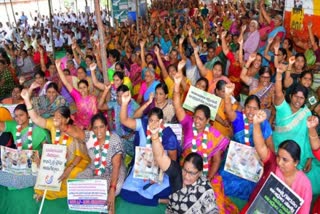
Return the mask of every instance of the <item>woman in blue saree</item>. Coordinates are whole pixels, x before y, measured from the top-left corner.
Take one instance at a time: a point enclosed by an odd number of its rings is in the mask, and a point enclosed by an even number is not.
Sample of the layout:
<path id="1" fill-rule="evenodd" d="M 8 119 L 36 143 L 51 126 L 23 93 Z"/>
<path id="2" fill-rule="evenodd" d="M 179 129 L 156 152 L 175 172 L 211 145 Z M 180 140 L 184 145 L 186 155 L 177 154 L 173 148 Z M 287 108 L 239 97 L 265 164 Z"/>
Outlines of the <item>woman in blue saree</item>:
<path id="1" fill-rule="evenodd" d="M 253 118 L 256 113 L 260 108 L 260 102 L 259 98 L 255 95 L 251 95 L 246 99 L 243 112 L 238 111 L 234 111 L 232 108 L 231 97 L 233 93 L 235 86 L 233 83 L 230 83 L 225 86 L 225 111 L 229 121 L 232 123 L 234 135 L 232 140 L 236 141 L 238 143 L 244 144 L 249 146 L 254 147 L 253 138 L 253 123 L 252 125 Z M 228 172 L 224 170 L 224 163 L 220 170 L 220 174 L 222 177 L 225 192 L 226 196 L 237 197 L 243 200 L 248 200 L 251 193 L 256 185 L 256 183 L 239 177 Z M 274 152 L 272 141 L 272 130 L 269 123 L 266 119 L 261 125 L 262 133 L 268 147 Z"/>
<path id="2" fill-rule="evenodd" d="M 155 93 L 155 89 L 156 87 L 159 83 L 159 81 L 155 80 L 155 72 L 152 68 L 148 68 L 145 73 L 145 76 L 144 81 L 141 85 L 137 99 L 137 102 L 140 104 L 145 102 L 148 100 L 151 93 Z"/>
<path id="3" fill-rule="evenodd" d="M 136 169 L 136 164 L 134 164 L 129 174 L 124 183 L 120 194 L 123 199 L 132 203 L 133 203 L 151 206 L 155 206 L 163 199 L 168 199 L 168 197 L 171 193 L 171 188 L 169 182 L 169 178 L 165 173 L 164 175 L 162 183 L 156 183 L 150 180 L 139 179 L 133 177 L 133 174 Z M 162 110 L 156 107 L 149 112 L 148 119 L 134 119 L 128 118 L 127 113 L 128 104 L 131 99 L 131 96 L 129 92 L 124 92 L 122 95 L 122 102 L 120 114 L 120 120 L 123 125 L 129 128 L 137 131 L 139 136 L 139 145 L 136 146 L 145 147 L 151 147 L 151 134 L 150 130 L 158 123 L 163 120 L 163 114 Z M 163 128 L 159 131 L 159 135 L 162 139 L 162 143 L 165 150 L 167 151 L 168 155 L 172 160 L 177 161 L 179 156 L 181 152 L 181 148 L 176 136 L 171 129 L 172 128 L 166 127 L 168 128 Z"/>

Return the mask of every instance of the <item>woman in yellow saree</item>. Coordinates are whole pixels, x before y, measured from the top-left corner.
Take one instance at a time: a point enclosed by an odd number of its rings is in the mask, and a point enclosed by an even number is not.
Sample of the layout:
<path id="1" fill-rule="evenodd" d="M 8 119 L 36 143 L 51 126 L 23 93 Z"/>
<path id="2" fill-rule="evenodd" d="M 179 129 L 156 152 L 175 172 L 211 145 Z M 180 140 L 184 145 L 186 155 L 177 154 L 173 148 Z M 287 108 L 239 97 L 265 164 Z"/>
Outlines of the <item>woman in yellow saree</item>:
<path id="1" fill-rule="evenodd" d="M 75 177 L 86 168 L 90 161 L 85 146 L 77 142 L 78 141 L 65 133 L 71 128 L 74 128 L 72 124 L 72 120 L 70 117 L 70 111 L 68 107 L 63 106 L 58 108 L 54 114 L 53 118 L 45 119 L 38 115 L 33 109 L 28 91 L 24 89 L 21 94 L 21 95 L 25 101 L 29 115 L 32 121 L 40 127 L 48 129 L 50 131 L 53 144 L 63 145 L 67 146 L 67 159 L 66 166 L 64 172 L 59 179 L 62 182 L 60 191 L 47 191 L 46 195 L 46 199 L 53 200 L 58 198 L 62 198 L 67 197 L 67 179 L 77 178 Z M 43 195 L 43 191 L 39 190 L 35 190 L 36 195 L 36 199 L 39 200 Z"/>

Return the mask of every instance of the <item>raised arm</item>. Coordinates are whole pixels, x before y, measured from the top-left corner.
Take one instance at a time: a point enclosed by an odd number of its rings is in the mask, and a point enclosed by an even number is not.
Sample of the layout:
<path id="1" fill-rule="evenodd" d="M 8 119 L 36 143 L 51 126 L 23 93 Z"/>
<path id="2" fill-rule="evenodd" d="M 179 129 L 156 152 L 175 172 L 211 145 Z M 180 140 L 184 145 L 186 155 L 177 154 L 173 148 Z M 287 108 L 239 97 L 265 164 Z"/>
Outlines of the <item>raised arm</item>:
<path id="1" fill-rule="evenodd" d="M 202 77 L 206 77 L 206 74 L 207 76 L 208 72 L 212 72 L 204 66 L 199 56 L 198 50 L 197 46 L 195 49 L 194 47 L 194 53 L 196 61 L 196 64 L 200 72 L 200 74 Z"/>
<path id="2" fill-rule="evenodd" d="M 307 120 L 307 124 L 309 136 L 309 138 L 312 150 L 319 150 L 320 148 L 320 142 L 318 134 L 316 128 L 317 130 L 318 124 L 319 126 L 319 121 L 318 117 L 314 116 L 309 116 Z"/>
<path id="3" fill-rule="evenodd" d="M 143 68 L 147 66 L 147 64 L 145 60 L 145 46 L 146 40 L 142 39 L 139 43 L 140 44 L 141 54 L 140 53 L 141 61 L 141 68 Z"/>
<path id="4" fill-rule="evenodd" d="M 274 39 L 275 38 L 269 38 L 267 42 L 267 45 L 264 51 L 264 57 L 269 61 L 271 61 L 271 56 L 269 54 L 270 47 Z"/>
<path id="5" fill-rule="evenodd" d="M 104 88 L 103 93 L 102 93 L 100 98 L 98 102 L 98 109 L 104 111 L 108 110 L 108 104 L 106 102 L 106 98 L 108 94 L 109 92 L 110 94 L 110 91 L 111 85 L 106 86 L 105 84 Z"/>
<path id="6" fill-rule="evenodd" d="M 309 36 L 312 46 L 313 50 L 316 51 L 319 47 L 317 43 L 315 42 L 315 38 L 313 33 L 312 31 L 312 27 L 313 25 L 311 21 L 309 24 L 308 22 L 308 32 Z"/>
<path id="7" fill-rule="evenodd" d="M 182 35 L 179 40 L 179 52 L 182 60 L 187 60 L 187 58 L 185 54 L 185 49 L 184 51 L 183 45 L 184 39 L 185 39 L 183 35 Z"/>
<path id="8" fill-rule="evenodd" d="M 223 31 L 221 34 L 222 49 L 223 52 L 225 56 L 229 53 L 229 49 L 227 45 L 225 37 L 226 37 L 227 31 Z"/>
<path id="9" fill-rule="evenodd" d="M 293 84 L 293 78 L 291 77 L 291 73 L 293 66 L 293 65 L 295 62 L 295 56 L 291 56 L 289 59 L 289 63 L 288 67 L 285 71 L 284 87 L 287 88 Z"/>
<path id="10" fill-rule="evenodd" d="M 232 109 L 232 105 L 231 98 L 233 95 L 234 90 L 235 88 L 235 84 L 233 83 L 227 83 L 225 87 L 225 112 L 227 117 L 230 122 L 233 122 L 236 118 L 236 112 Z"/>
<path id="11" fill-rule="evenodd" d="M 274 51 L 275 55 L 274 53 L 275 58 L 274 56 L 274 63 L 276 69 L 279 65 L 279 56 L 278 58 L 279 54 L 280 43 L 278 42 L 277 41 L 274 45 Z"/>
<path id="12" fill-rule="evenodd" d="M 244 61 L 243 58 L 243 37 L 241 40 L 239 37 L 238 41 L 239 45 L 239 52 L 238 50 L 239 54 L 239 62 L 240 66 L 243 66 Z"/>
<path id="13" fill-rule="evenodd" d="M 169 75 L 167 70 L 164 64 L 160 55 L 160 51 L 158 47 L 156 46 L 154 49 L 154 51 L 156 55 L 158 61 L 158 65 L 159 64 L 163 80 L 164 79 L 166 79 Z"/>
<path id="14" fill-rule="evenodd" d="M 266 144 L 265 140 L 264 140 L 260 125 L 263 121 L 267 119 L 267 116 L 265 111 L 264 110 L 260 110 L 254 115 L 253 122 L 253 139 L 255 147 L 256 150 L 260 158 L 263 162 L 266 160 L 267 160 L 269 153 L 269 149 Z"/>
<path id="15" fill-rule="evenodd" d="M 265 20 L 266 20 L 269 25 L 271 22 L 271 18 L 267 13 L 264 6 L 264 1 L 260 1 L 260 12 Z"/>
<path id="16" fill-rule="evenodd" d="M 251 85 L 250 84 L 252 80 L 252 77 L 248 76 L 248 70 L 252 63 L 256 58 L 256 53 L 252 53 L 252 55 L 251 53 L 248 60 L 243 67 L 240 75 L 240 79 L 247 85 Z"/>
<path id="17" fill-rule="evenodd" d="M 31 119 L 34 123 L 40 127 L 45 128 L 46 128 L 46 119 L 43 118 L 34 111 L 32 104 L 30 100 L 30 95 L 27 89 L 23 89 L 21 93 L 21 97 L 24 99 L 27 109 L 29 115 Z"/>
<path id="18" fill-rule="evenodd" d="M 71 44 L 73 54 L 74 56 L 74 58 L 77 64 L 80 65 L 81 61 L 81 60 L 77 51 L 77 46 L 75 38 L 72 40 L 72 46 Z"/>
<path id="19" fill-rule="evenodd" d="M 46 72 L 47 69 L 45 64 L 44 55 L 44 51 L 42 47 L 38 47 L 38 48 L 40 55 L 40 60 L 41 70 L 44 72 Z"/>
<path id="20" fill-rule="evenodd" d="M 73 85 L 72 87 L 71 83 L 69 83 L 64 74 L 62 70 L 61 69 L 61 62 L 60 60 L 56 60 L 56 67 L 60 78 L 62 82 L 70 93 L 73 89 Z"/>
<path id="21" fill-rule="evenodd" d="M 144 110 L 148 108 L 147 107 L 153 102 L 154 97 L 154 93 L 150 93 L 150 95 L 148 101 L 146 102 L 138 108 L 135 112 L 133 116 L 133 118 L 141 118 L 143 115 Z"/>
<path id="22" fill-rule="evenodd" d="M 125 126 L 133 130 L 136 130 L 136 123 L 135 119 L 129 118 L 127 114 L 128 107 L 129 103 L 131 100 L 131 95 L 130 91 L 127 91 L 123 93 L 121 98 L 122 100 L 120 111 L 120 122 Z"/>
<path id="23" fill-rule="evenodd" d="M 180 90 L 180 85 L 183 78 L 182 70 L 186 63 L 186 61 L 182 60 L 181 60 L 178 65 L 178 70 L 174 77 L 174 87 L 173 98 L 173 102 L 176 114 L 176 116 L 179 122 L 180 122 L 185 118 L 186 114 L 185 110 L 183 108 L 181 103 Z"/>
<path id="24" fill-rule="evenodd" d="M 99 82 L 96 76 L 96 71 L 95 73 L 97 65 L 94 63 L 93 62 L 90 66 L 91 75 L 93 84 L 95 87 L 102 91 L 104 91 L 105 87 L 105 85 L 103 83 Z"/>
<path id="25" fill-rule="evenodd" d="M 284 71 L 285 73 L 286 67 L 284 64 L 280 64 L 277 69 L 275 85 L 275 92 L 274 103 L 275 105 L 279 105 L 284 101 L 284 97 L 282 85 L 282 75 Z"/>

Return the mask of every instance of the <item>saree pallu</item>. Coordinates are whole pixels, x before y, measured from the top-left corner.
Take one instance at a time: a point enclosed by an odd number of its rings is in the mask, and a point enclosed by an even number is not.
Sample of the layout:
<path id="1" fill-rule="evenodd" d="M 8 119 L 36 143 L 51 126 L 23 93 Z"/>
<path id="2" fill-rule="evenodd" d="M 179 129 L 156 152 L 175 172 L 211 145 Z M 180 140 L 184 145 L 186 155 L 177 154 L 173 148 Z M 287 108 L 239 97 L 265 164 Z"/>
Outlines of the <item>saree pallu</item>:
<path id="1" fill-rule="evenodd" d="M 38 114 L 45 118 L 47 118 L 52 117 L 54 113 L 59 107 L 64 106 L 69 106 L 68 102 L 66 100 L 63 96 L 59 95 L 57 96 L 55 100 L 51 103 L 50 102 L 46 95 L 41 95 L 43 96 L 35 97 L 32 99 L 33 107 Z"/>

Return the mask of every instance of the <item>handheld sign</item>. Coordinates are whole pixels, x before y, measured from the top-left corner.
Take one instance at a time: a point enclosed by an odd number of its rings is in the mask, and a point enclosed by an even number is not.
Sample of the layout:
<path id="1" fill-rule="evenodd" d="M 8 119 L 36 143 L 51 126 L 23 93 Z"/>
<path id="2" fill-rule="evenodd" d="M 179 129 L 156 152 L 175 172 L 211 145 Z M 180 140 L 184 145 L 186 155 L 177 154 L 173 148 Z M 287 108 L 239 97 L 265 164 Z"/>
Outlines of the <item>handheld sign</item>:
<path id="1" fill-rule="evenodd" d="M 107 188 L 107 180 L 101 179 L 70 179 L 67 181 L 68 197 L 68 206 L 70 210 L 82 211 L 95 212 L 102 212 L 107 213 L 107 199 L 108 195 Z"/>
<path id="2" fill-rule="evenodd" d="M 20 175 L 32 175 L 36 176 L 38 172 L 37 164 L 36 161 L 39 160 L 39 156 L 38 151 L 34 150 L 19 150 L 10 148 L 3 146 L 1 146 L 1 170 L 11 174 Z"/>
<path id="3" fill-rule="evenodd" d="M 45 144 L 43 146 L 43 150 L 40 167 L 37 178 L 35 189 L 43 190 L 60 191 L 61 184 L 62 183 L 58 181 L 58 179 L 63 173 L 65 168 L 66 158 L 66 154 L 67 150 L 66 146 L 61 145 Z"/>
<path id="4" fill-rule="evenodd" d="M 210 119 L 214 121 L 219 107 L 220 106 L 221 98 L 216 96 L 212 94 L 199 89 L 193 86 L 191 86 L 189 90 L 186 98 L 183 104 L 183 108 L 184 108 L 193 112 L 196 107 L 201 104 L 203 104 L 209 107 L 211 116 Z"/>
<path id="5" fill-rule="evenodd" d="M 260 162 L 259 159 L 258 155 L 254 147 L 248 146 L 244 144 L 238 143 L 234 141 L 230 141 L 228 152 L 225 165 L 224 170 L 233 174 L 239 177 L 255 182 L 259 181 L 260 178 L 263 172 L 263 167 Z"/>
<path id="6" fill-rule="evenodd" d="M 299 196 L 291 189 L 279 178 L 273 173 L 271 173 L 258 194 L 249 208 L 247 214 L 263 213 L 274 214 L 282 213 L 285 214 L 296 214 L 304 202 L 304 200 Z"/>

